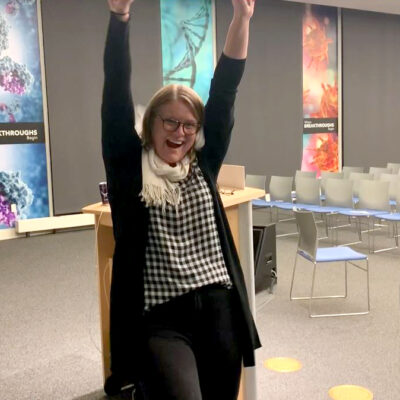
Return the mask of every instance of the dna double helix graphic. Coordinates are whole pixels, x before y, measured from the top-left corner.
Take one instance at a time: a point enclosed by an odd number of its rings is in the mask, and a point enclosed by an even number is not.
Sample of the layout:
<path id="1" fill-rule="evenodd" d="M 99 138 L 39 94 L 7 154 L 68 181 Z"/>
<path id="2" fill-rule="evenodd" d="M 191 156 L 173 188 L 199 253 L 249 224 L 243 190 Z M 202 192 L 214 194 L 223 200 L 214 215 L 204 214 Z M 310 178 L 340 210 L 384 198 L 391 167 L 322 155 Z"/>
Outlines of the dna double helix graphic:
<path id="1" fill-rule="evenodd" d="M 170 70 L 164 73 L 164 84 L 175 82 L 182 82 L 193 88 L 195 84 L 197 71 L 196 58 L 205 40 L 209 28 L 210 14 L 209 6 L 207 0 L 202 0 L 198 11 L 190 18 L 180 21 L 177 35 L 183 35 L 185 42 L 186 51 L 180 61 Z"/>

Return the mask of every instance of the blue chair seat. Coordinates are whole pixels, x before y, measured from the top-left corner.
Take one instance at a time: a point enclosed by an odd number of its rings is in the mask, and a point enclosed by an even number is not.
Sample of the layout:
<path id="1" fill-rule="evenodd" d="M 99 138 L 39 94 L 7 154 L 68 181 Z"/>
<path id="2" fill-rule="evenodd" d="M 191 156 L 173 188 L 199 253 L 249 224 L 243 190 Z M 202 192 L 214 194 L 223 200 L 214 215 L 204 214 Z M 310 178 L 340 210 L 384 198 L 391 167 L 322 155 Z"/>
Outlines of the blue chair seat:
<path id="1" fill-rule="evenodd" d="M 310 204 L 300 203 L 295 203 L 294 205 L 297 209 L 309 211 L 314 211 L 310 209 L 312 208 L 313 210 L 315 207 L 319 207 L 320 206 Z"/>
<path id="2" fill-rule="evenodd" d="M 287 210 L 292 210 L 294 206 L 294 204 L 290 202 L 276 201 L 268 201 L 261 199 L 256 199 L 252 201 L 252 205 L 256 208 L 266 208 L 275 207 Z"/>
<path id="3" fill-rule="evenodd" d="M 363 260 L 367 259 L 367 256 L 361 253 L 355 251 L 349 247 L 329 247 L 325 248 L 318 248 L 316 256 L 316 262 L 326 262 L 347 261 Z M 311 261 L 312 261 L 311 257 L 307 254 L 299 250 L 299 254 Z"/>
<path id="4" fill-rule="evenodd" d="M 390 205 L 392 206 L 396 206 L 396 200 L 389 200 Z"/>
<path id="5" fill-rule="evenodd" d="M 360 217 L 364 216 L 367 217 L 371 217 L 378 216 L 382 214 L 387 214 L 387 211 L 376 210 L 362 209 L 349 209 L 343 208 L 339 213 L 343 215 L 350 216 Z"/>
<path id="6" fill-rule="evenodd" d="M 272 207 L 272 202 L 267 202 L 266 200 L 262 199 L 254 199 L 256 200 L 252 200 L 252 204 L 254 207 L 265 208 Z"/>
<path id="7" fill-rule="evenodd" d="M 298 204 L 300 205 L 296 205 L 296 207 L 302 209 L 313 212 L 318 213 L 336 213 L 341 209 L 338 207 L 324 206 L 312 205 L 302 204 Z"/>
<path id="8" fill-rule="evenodd" d="M 379 218 L 390 221 L 400 221 L 400 213 L 389 213 L 385 214 L 379 215 Z"/>
<path id="9" fill-rule="evenodd" d="M 288 210 L 292 210 L 295 205 L 296 204 L 290 203 L 292 202 L 287 202 L 275 201 L 273 206 L 281 209 Z"/>

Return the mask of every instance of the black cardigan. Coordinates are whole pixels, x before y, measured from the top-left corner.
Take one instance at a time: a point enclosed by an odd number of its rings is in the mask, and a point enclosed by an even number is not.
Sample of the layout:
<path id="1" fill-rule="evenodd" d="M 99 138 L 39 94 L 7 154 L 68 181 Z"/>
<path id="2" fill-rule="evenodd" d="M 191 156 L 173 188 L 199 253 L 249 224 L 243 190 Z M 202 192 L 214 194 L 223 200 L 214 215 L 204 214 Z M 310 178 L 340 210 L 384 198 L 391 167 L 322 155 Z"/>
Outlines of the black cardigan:
<path id="1" fill-rule="evenodd" d="M 134 111 L 130 88 L 131 65 L 129 51 L 129 23 L 119 21 L 115 16 L 111 16 L 107 35 L 104 62 L 105 79 L 103 92 L 102 115 L 102 148 L 108 186 L 115 242 L 110 301 L 111 370 L 113 374 L 130 379 L 139 378 L 143 345 L 142 336 L 142 321 L 144 301 L 143 275 L 149 218 L 149 213 L 139 196 L 142 186 L 141 157 L 142 148 L 140 139 L 134 129 Z M 230 59 L 222 54 L 215 71 L 205 112 L 204 132 L 205 136 L 205 146 L 197 155 L 200 167 L 210 190 L 213 199 L 216 222 L 225 262 L 238 297 L 238 309 L 242 316 L 241 331 L 244 367 L 255 365 L 254 349 L 261 346 L 249 306 L 242 270 L 222 204 L 216 186 L 217 176 L 228 147 L 233 126 L 233 108 L 237 87 L 243 73 L 245 61 Z"/>

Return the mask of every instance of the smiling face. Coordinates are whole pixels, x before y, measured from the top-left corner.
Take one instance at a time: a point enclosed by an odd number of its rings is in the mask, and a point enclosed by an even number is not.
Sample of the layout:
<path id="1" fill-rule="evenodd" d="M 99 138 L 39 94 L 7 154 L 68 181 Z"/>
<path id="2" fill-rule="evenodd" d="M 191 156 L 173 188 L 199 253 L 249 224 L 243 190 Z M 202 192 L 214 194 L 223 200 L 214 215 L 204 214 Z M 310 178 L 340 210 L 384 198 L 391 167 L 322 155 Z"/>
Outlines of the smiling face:
<path id="1" fill-rule="evenodd" d="M 163 120 L 169 119 L 189 124 L 197 124 L 198 122 L 188 104 L 181 100 L 172 100 L 159 107 L 158 111 L 153 123 L 152 130 L 152 144 L 157 155 L 165 162 L 172 166 L 174 166 L 184 158 L 194 145 L 196 137 L 196 134 L 185 134 L 182 123 L 175 131 L 166 130 Z"/>

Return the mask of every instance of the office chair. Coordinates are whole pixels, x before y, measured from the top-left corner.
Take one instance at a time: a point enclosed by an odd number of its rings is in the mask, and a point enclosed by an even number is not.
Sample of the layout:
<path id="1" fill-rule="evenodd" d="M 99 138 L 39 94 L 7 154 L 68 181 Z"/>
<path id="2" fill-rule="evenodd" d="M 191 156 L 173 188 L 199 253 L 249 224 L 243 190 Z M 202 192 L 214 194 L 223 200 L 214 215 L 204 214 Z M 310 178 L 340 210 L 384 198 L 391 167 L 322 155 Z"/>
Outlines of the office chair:
<path id="1" fill-rule="evenodd" d="M 361 315 L 369 313 L 370 309 L 369 290 L 369 270 L 368 257 L 361 253 L 355 251 L 349 247 L 332 247 L 322 248 L 318 247 L 317 229 L 312 212 L 294 209 L 295 218 L 298 225 L 299 235 L 299 240 L 294 265 L 290 291 L 290 300 L 309 300 L 309 317 L 323 317 L 340 316 Z M 312 308 L 313 300 L 318 299 L 341 298 L 346 298 L 348 289 L 347 269 L 348 263 L 367 273 L 366 274 L 367 308 L 365 311 L 336 313 L 314 314 Z M 331 263 L 334 262 L 345 262 L 345 293 L 340 295 L 314 296 L 314 292 L 316 272 L 317 265 L 321 263 Z M 306 297 L 293 297 L 293 291 L 297 261 L 299 257 L 304 259 L 313 263 L 313 271 L 310 295 Z M 361 266 L 355 263 L 357 261 L 365 261 L 366 267 Z"/>
<path id="2" fill-rule="evenodd" d="M 396 191 L 396 200 L 395 209 L 388 213 L 377 216 L 382 221 L 384 221 L 391 225 L 393 229 L 393 237 L 395 241 L 395 247 L 382 248 L 377 250 L 376 251 L 374 247 L 374 253 L 396 249 L 399 247 L 399 235 L 398 224 L 400 221 L 400 179 L 397 184 Z M 384 175 L 381 175 L 381 179 L 382 177 Z"/>
<path id="3" fill-rule="evenodd" d="M 364 171 L 364 167 L 357 167 L 347 166 L 343 166 L 342 171 L 344 179 L 349 179 L 351 173 L 363 173 Z"/>
<path id="4" fill-rule="evenodd" d="M 378 180 L 381 174 L 385 173 L 386 174 L 391 173 L 391 169 L 390 168 L 380 167 L 370 167 L 369 169 L 369 173 L 373 175 L 375 180 Z"/>
<path id="5" fill-rule="evenodd" d="M 392 163 L 388 162 L 386 167 L 390 169 L 392 174 L 398 174 L 400 171 L 400 163 Z"/>
<path id="6" fill-rule="evenodd" d="M 266 176 L 264 175 L 258 175 L 246 174 L 245 183 L 247 188 L 248 187 L 257 188 L 261 189 L 265 191 L 266 181 Z"/>

